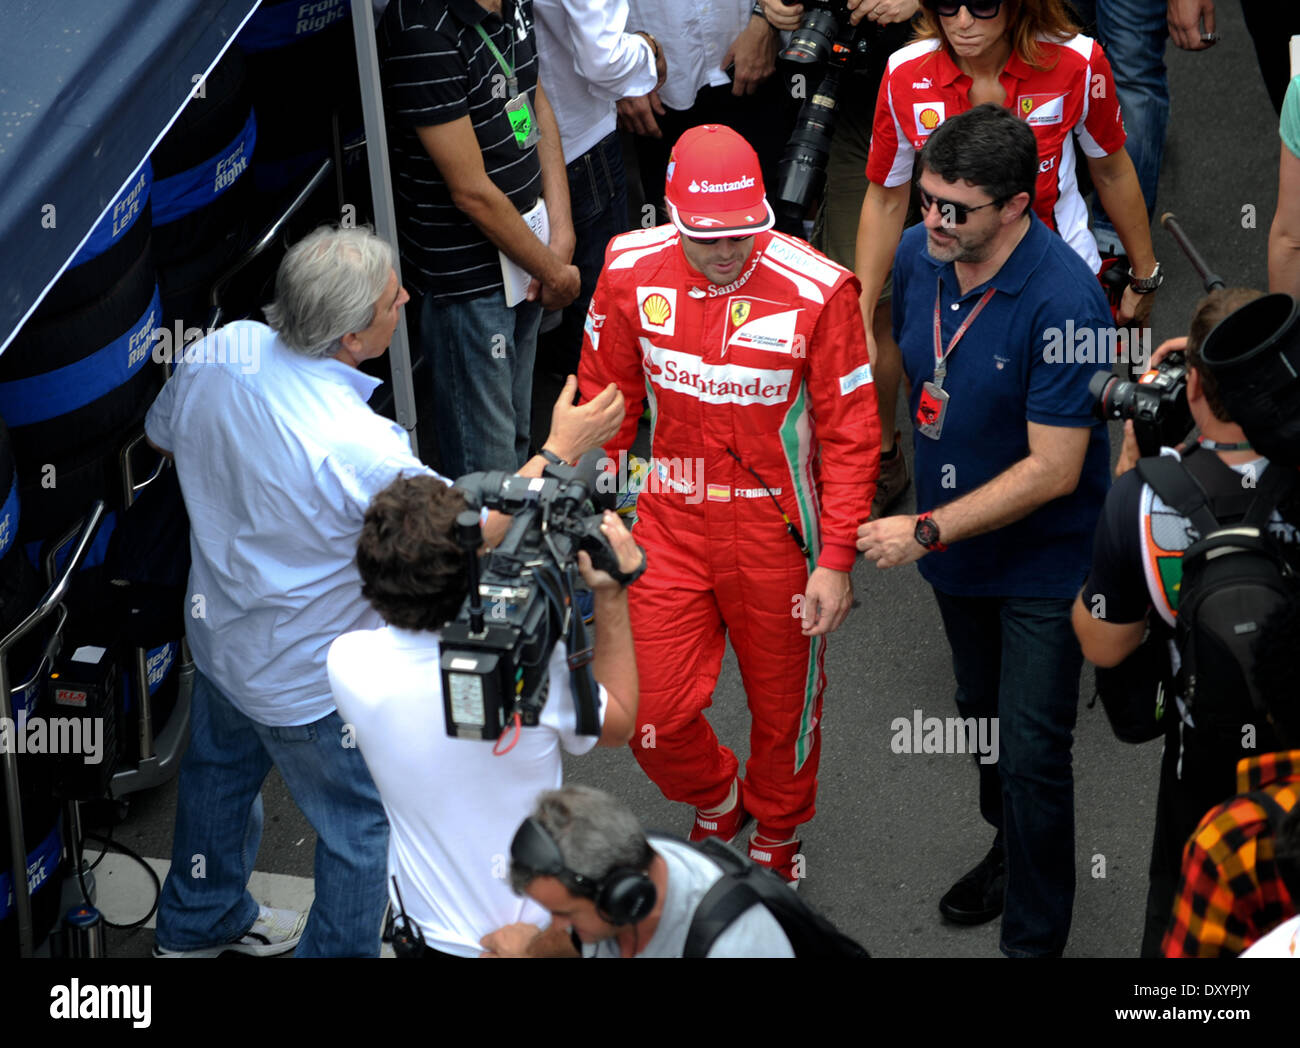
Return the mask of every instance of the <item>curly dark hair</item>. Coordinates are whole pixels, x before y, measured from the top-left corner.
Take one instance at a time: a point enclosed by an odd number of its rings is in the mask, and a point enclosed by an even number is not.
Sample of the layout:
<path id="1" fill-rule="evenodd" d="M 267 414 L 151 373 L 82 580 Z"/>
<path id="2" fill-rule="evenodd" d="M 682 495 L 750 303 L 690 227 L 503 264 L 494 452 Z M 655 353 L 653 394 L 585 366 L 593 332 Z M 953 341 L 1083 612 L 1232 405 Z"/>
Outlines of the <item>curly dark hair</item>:
<path id="1" fill-rule="evenodd" d="M 455 517 L 469 507 L 462 492 L 427 474 L 401 477 L 374 497 L 366 513 L 358 546 L 357 561 L 362 581 L 362 594 L 389 624 L 400 628 L 432 631 L 441 628 L 458 612 L 468 591 L 465 554 L 453 537 Z"/>

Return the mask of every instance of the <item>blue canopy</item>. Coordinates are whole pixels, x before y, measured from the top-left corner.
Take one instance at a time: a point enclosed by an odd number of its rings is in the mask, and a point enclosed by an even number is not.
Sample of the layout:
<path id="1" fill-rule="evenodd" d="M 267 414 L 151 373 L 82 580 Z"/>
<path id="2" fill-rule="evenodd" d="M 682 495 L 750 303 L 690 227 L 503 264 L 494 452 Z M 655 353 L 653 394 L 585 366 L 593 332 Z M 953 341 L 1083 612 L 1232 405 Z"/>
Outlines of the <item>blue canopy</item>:
<path id="1" fill-rule="evenodd" d="M 261 0 L 0 0 L 0 353 L 65 268 L 111 202 L 141 166 L 181 110 L 199 80 L 209 72 Z"/>

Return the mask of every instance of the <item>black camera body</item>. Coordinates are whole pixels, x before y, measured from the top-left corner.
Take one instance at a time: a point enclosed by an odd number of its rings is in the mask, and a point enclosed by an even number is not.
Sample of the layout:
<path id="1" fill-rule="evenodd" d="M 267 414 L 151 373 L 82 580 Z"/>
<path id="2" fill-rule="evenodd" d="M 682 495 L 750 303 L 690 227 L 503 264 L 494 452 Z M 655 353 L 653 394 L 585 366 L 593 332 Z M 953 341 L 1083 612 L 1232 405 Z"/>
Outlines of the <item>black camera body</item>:
<path id="1" fill-rule="evenodd" d="M 497 471 L 470 474 L 456 480 L 471 506 L 508 513 L 512 520 L 503 542 L 479 561 L 476 552 L 481 540 L 478 510 L 465 511 L 457 520 L 458 538 L 468 554 L 470 591 L 456 618 L 441 631 L 441 667 L 446 730 L 454 738 L 496 740 L 516 716 L 521 726 L 536 726 L 546 700 L 550 657 L 559 639 L 567 634 L 574 696 L 580 734 L 599 734 L 596 687 L 588 666 L 591 656 L 581 618 L 572 609 L 577 552 L 587 550 L 595 567 L 622 579 L 614 551 L 600 529 L 602 517 L 591 504 L 599 452 L 591 452 L 577 467 L 548 466 L 542 478 L 529 478 Z"/>
<path id="2" fill-rule="evenodd" d="M 792 33 L 788 44 L 780 56 L 785 60 L 802 65 L 822 65 L 834 59 L 836 64 L 855 68 L 864 62 L 871 40 L 881 27 L 865 20 L 857 26 L 851 25 L 851 14 L 844 0 L 807 0 L 799 26 Z"/>
<path id="3" fill-rule="evenodd" d="M 1158 364 L 1135 381 L 1127 381 L 1106 373 L 1096 374 L 1089 383 L 1089 392 L 1094 398 L 1094 416 L 1101 420 L 1133 420 L 1139 450 L 1143 456 L 1157 455 L 1162 446 L 1177 446 L 1186 438 L 1193 424 L 1186 391 L 1188 366 L 1183 352 L 1170 352 Z"/>

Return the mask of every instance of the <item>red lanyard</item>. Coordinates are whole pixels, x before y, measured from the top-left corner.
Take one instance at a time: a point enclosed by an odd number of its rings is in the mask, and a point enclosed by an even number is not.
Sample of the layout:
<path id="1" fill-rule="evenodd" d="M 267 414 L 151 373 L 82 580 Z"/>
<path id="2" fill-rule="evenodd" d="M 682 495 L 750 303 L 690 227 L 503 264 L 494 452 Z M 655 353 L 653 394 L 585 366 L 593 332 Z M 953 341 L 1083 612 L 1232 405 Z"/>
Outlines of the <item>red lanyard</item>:
<path id="1" fill-rule="evenodd" d="M 992 287 L 988 288 L 965 320 L 954 334 L 945 351 L 942 346 L 941 323 L 941 281 L 937 281 L 936 296 L 934 311 L 934 351 L 936 360 L 933 381 L 941 389 L 946 375 L 948 358 L 975 319 L 995 294 L 996 289 Z"/>

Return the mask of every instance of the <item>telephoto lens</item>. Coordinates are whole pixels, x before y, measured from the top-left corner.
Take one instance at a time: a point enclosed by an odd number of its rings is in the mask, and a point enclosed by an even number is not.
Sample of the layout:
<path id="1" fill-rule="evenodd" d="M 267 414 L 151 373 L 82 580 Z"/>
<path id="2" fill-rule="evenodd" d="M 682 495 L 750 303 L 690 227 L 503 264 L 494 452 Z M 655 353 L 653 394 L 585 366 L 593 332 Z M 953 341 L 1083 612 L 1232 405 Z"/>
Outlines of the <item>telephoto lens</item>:
<path id="1" fill-rule="evenodd" d="M 830 57 L 834 41 L 839 33 L 839 23 L 835 13 L 828 7 L 814 7 L 810 5 L 797 29 L 793 31 L 788 44 L 781 54 L 782 59 L 798 64 L 811 65 L 823 63 Z"/>

